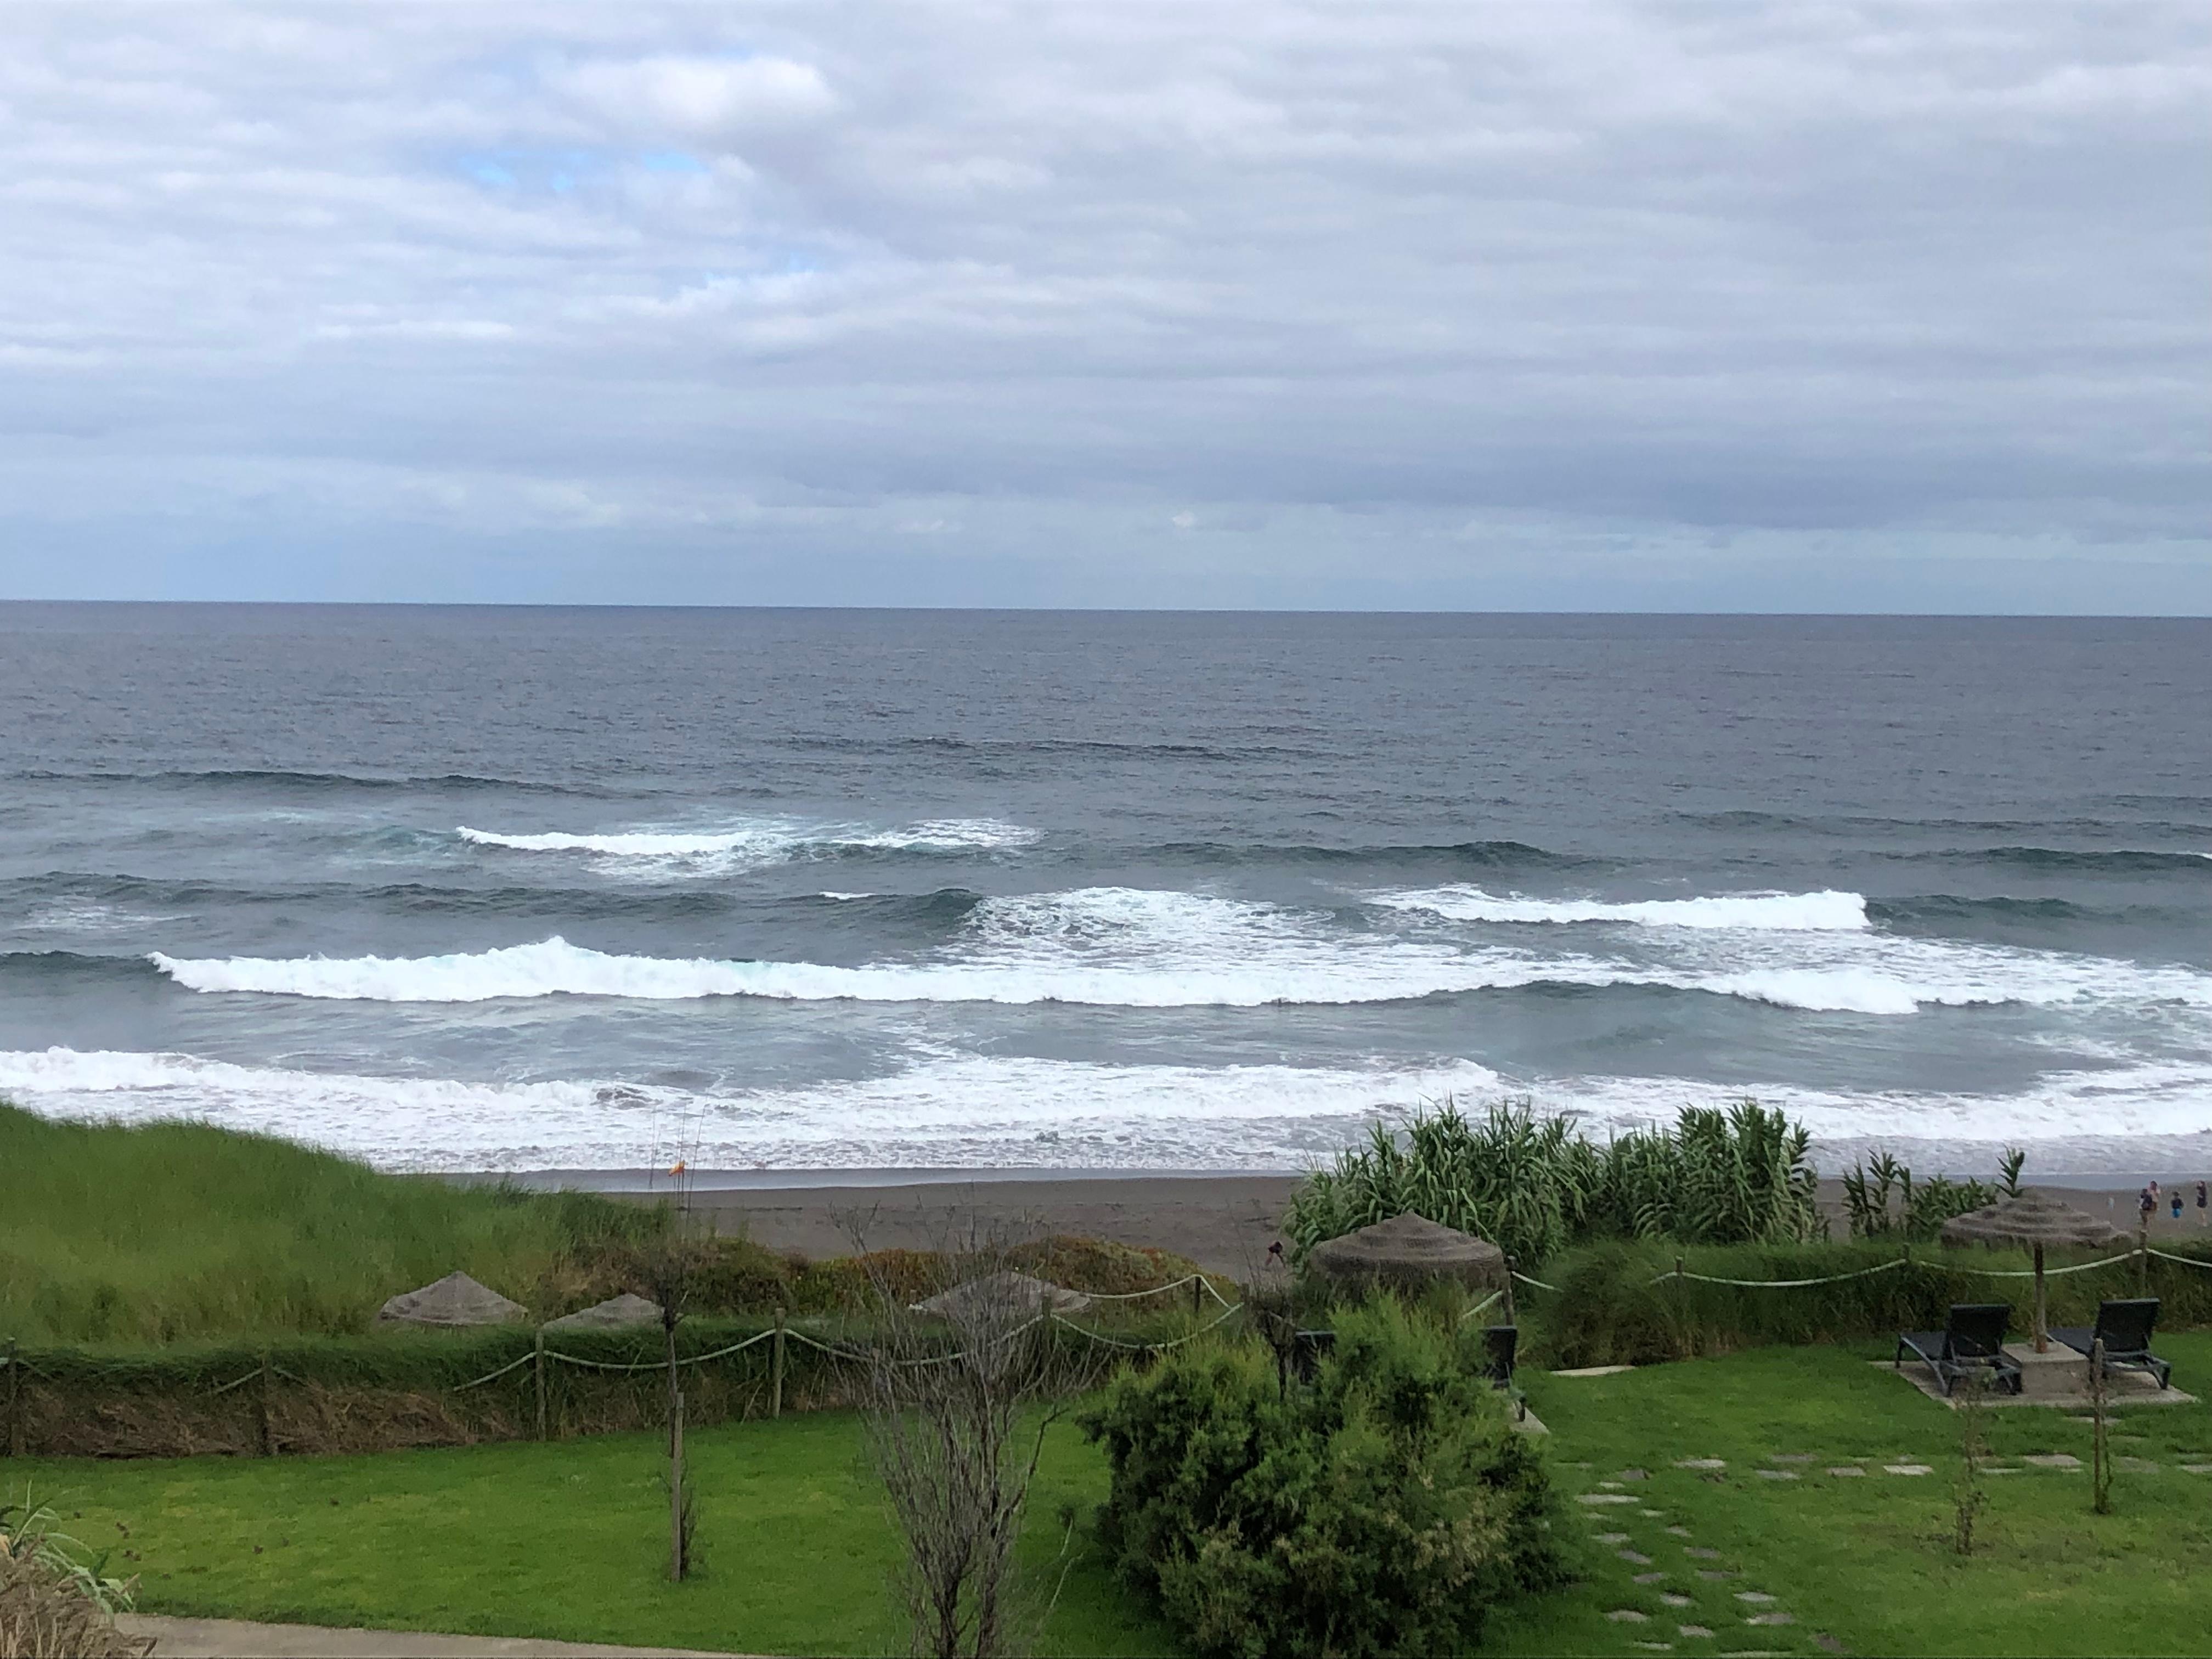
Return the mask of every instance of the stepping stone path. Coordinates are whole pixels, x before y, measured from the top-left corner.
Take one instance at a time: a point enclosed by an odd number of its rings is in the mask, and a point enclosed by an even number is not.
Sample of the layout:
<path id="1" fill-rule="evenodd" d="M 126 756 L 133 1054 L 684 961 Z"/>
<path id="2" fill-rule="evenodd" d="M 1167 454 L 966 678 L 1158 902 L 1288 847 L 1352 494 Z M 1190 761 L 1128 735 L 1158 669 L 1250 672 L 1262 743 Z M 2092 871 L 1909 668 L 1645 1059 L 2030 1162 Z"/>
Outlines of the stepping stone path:
<path id="1" fill-rule="evenodd" d="M 1695 1559 L 1714 1560 L 1720 1559 L 1720 1552 L 1708 1547 L 1685 1547 L 1684 1554 Z"/>
<path id="2" fill-rule="evenodd" d="M 2160 1466 L 2156 1462 L 2132 1456 L 2122 1456 L 2118 1459 L 2118 1467 L 2121 1471 L 2134 1473 L 2158 1473 Z"/>
<path id="3" fill-rule="evenodd" d="M 1686 1538 L 1692 1535 L 1689 1528 L 1680 1525 L 1670 1525 L 1665 1530 L 1671 1535 Z"/>
<path id="4" fill-rule="evenodd" d="M 1694 1605 L 1694 1598 L 1674 1593 L 1662 1593 L 1660 1597 L 1662 1604 L 1674 1608 L 1687 1607 Z"/>
<path id="5" fill-rule="evenodd" d="M 1788 1465 L 1792 1464 L 1811 1464 L 1814 1460 L 1812 1454 L 1778 1454 L 1770 1455 L 1767 1461 L 1773 1463 Z"/>
<path id="6" fill-rule="evenodd" d="M 1648 1621 L 1649 1615 L 1638 1610 L 1626 1608 L 1617 1608 L 1607 1613 L 1606 1616 L 1609 1621 L 1622 1623 L 1641 1623 Z"/>
<path id="7" fill-rule="evenodd" d="M 1633 1504 L 1636 1500 L 1626 1494 L 1614 1492 L 1595 1492 L 1580 1494 L 1577 1501 L 1587 1505 L 1615 1504 Z"/>
<path id="8" fill-rule="evenodd" d="M 1620 1471 L 1615 1478 L 1617 1481 L 1622 1482 L 1647 1480 L 1650 1477 L 1648 1472 L 1641 1468 L 1629 1468 Z"/>
<path id="9" fill-rule="evenodd" d="M 1884 1465 L 1887 1473 L 1900 1476 L 1923 1476 L 1933 1473 L 1932 1468 L 1924 1464 L 1909 1463 Z"/>
<path id="10" fill-rule="evenodd" d="M 1652 1508 L 1644 1508 L 1638 1510 L 1641 1516 L 1650 1518 L 1663 1518 L 1665 1511 Z"/>
<path id="11" fill-rule="evenodd" d="M 2212 1463 L 2183 1463 L 2179 1467 L 2182 1472 L 2191 1474 L 2212 1474 Z"/>
<path id="12" fill-rule="evenodd" d="M 1766 1480 L 1780 1481 L 1796 1480 L 1802 1478 L 1796 1470 L 1784 1469 L 1761 1468 L 1756 1472 L 1759 1477 Z"/>
<path id="13" fill-rule="evenodd" d="M 1740 1573 L 1733 1571 L 1705 1569 L 1699 1569 L 1697 1573 L 1698 1578 L 1708 1582 L 1723 1582 L 1741 1577 Z"/>
<path id="14" fill-rule="evenodd" d="M 1724 1469 L 1727 1466 L 1725 1460 L 1716 1458 L 1692 1458 L 1675 1461 L 1674 1468 L 1686 1469 L 1712 1470 Z"/>
<path id="15" fill-rule="evenodd" d="M 1673 1651 L 1673 1644 L 1666 1642 L 1643 1640 L 1637 1640 L 1632 1644 L 1637 1648 L 1648 1650 L 1665 1652 Z"/>
<path id="16" fill-rule="evenodd" d="M 1785 1612 L 1772 1612 L 1750 1617 L 1746 1622 L 1749 1625 L 1758 1626 L 1777 1626 L 1795 1624 L 1794 1616 Z"/>
<path id="17" fill-rule="evenodd" d="M 1778 1598 L 1772 1595 L 1762 1592 L 1748 1590 L 1737 1593 L 1735 1599 L 1747 1603 L 1756 1604 L 1765 1604 L 1774 1602 Z"/>
<path id="18" fill-rule="evenodd" d="M 1596 1534 L 1596 1541 L 1607 1545 L 1620 1545 L 1628 1542 L 1631 1534 L 1622 1532 L 1608 1532 Z"/>
<path id="19" fill-rule="evenodd" d="M 1713 1632 L 1710 1628 L 1697 1625 L 1685 1624 L 1678 1626 L 1679 1634 L 1685 1638 L 1709 1638 L 1713 1636 Z"/>
<path id="20" fill-rule="evenodd" d="M 1835 1478 L 1844 1478 L 1864 1477 L 1866 1471 L 1863 1468 L 1853 1466 L 1838 1466 L 1828 1468 L 1826 1472 L 1830 1476 Z"/>
<path id="21" fill-rule="evenodd" d="M 1600 1480 L 1597 1484 L 1601 1489 L 1618 1491 L 1623 1484 L 1620 1480 Z"/>
<path id="22" fill-rule="evenodd" d="M 2079 1470 L 2082 1466 L 2081 1460 L 2069 1453 L 2026 1455 L 2022 1462 L 2039 1468 Z"/>
<path id="23" fill-rule="evenodd" d="M 1648 1566 L 1651 1565 L 1652 1558 L 1631 1548 L 1623 1548 L 1616 1551 L 1617 1558 L 1634 1565 Z"/>
<path id="24" fill-rule="evenodd" d="M 1668 1577 L 1663 1570 L 1634 1575 L 1633 1582 L 1640 1585 L 1650 1585 L 1663 1582 Z"/>

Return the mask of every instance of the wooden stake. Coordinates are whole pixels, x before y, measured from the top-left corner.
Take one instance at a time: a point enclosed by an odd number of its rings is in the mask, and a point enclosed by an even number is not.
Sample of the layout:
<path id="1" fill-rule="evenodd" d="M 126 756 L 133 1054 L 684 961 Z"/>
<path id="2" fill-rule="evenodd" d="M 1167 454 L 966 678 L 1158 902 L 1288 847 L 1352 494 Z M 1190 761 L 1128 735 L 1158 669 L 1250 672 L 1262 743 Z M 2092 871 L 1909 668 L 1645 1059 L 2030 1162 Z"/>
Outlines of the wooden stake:
<path id="1" fill-rule="evenodd" d="M 780 1419 L 781 1413 L 786 1355 L 786 1312 L 780 1305 L 775 1311 L 775 1328 L 772 1343 L 771 1418 Z"/>
<path id="2" fill-rule="evenodd" d="M 536 1334 L 534 1342 L 534 1382 L 537 1437 L 541 1441 L 550 1439 L 545 1343 L 542 1328 Z"/>
<path id="3" fill-rule="evenodd" d="M 671 1555 L 670 1577 L 672 1582 L 681 1582 L 685 1575 L 684 1528 L 684 1398 L 680 1389 L 674 1393 L 672 1400 L 671 1478 Z"/>
<path id="4" fill-rule="evenodd" d="M 2139 1297 L 2148 1297 L 2148 1218 L 2139 1222 L 2136 1263 L 2136 1293 Z"/>
<path id="5" fill-rule="evenodd" d="M 21 1455 L 21 1411 L 22 1362 L 17 1340 L 11 1337 L 7 1343 L 8 1373 L 9 1377 L 4 1444 L 5 1454 L 12 1457 Z"/>
<path id="6" fill-rule="evenodd" d="M 2107 1420 L 2104 1343 L 2100 1338 L 2094 1340 L 2089 1362 L 2093 1423 L 2093 1511 L 2101 1514 L 2109 1512 Z"/>
<path id="7" fill-rule="evenodd" d="M 2047 1302 L 2045 1274 L 2045 1249 L 2043 1241 L 2038 1240 L 2033 1244 L 2033 1260 L 2034 1273 L 2033 1296 L 2033 1351 L 2039 1355 L 2048 1352 Z"/>
<path id="8" fill-rule="evenodd" d="M 258 1454 L 265 1457 L 274 1455 L 274 1446 L 270 1419 L 271 1382 L 271 1362 L 269 1352 L 265 1349 L 261 1352 L 258 1382 L 256 1396 Z"/>
<path id="9" fill-rule="evenodd" d="M 1513 1273 L 1516 1258 L 1509 1255 L 1504 1261 L 1505 1271 L 1503 1292 L 1503 1318 L 1506 1326 L 1516 1325 L 1513 1283 Z"/>

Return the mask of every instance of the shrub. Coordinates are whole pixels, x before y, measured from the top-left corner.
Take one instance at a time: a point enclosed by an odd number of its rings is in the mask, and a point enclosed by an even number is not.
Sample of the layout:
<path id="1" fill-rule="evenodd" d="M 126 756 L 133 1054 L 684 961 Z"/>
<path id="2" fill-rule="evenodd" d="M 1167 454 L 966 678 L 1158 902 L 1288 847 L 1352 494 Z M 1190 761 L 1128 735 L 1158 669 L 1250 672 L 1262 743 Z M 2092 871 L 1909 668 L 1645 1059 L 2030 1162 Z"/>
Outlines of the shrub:
<path id="1" fill-rule="evenodd" d="M 1572 1243 L 1601 1237 L 1666 1237 L 1698 1244 L 1809 1239 L 1822 1230 L 1814 1203 L 1818 1179 L 1806 1160 L 1810 1136 L 1781 1113 L 1746 1099 L 1729 1109 L 1685 1109 L 1671 1129 L 1628 1133 L 1601 1147 L 1573 1133 L 1566 1118 L 1537 1119 L 1528 1100 L 1493 1103 L 1480 1121 L 1471 1120 L 1449 1101 L 1434 1111 L 1417 1113 L 1398 1133 L 1373 1125 L 1367 1146 L 1340 1155 L 1331 1169 L 1314 1173 L 1294 1195 L 1286 1224 L 1301 1261 L 1316 1243 L 1407 1211 L 1488 1239 L 1525 1264 L 1542 1262 Z"/>
<path id="2" fill-rule="evenodd" d="M 1100 1536 L 1127 1583 L 1153 1599 L 1202 1654 L 1228 1656 L 1429 1653 L 1467 1650 L 1477 1641 L 1488 1608 L 1505 1597 L 1559 1580 L 1563 1572 L 1550 1538 L 1548 1479 L 1532 1443 L 1514 1432 L 1502 1402 L 1480 1374 L 1474 1337 L 1417 1321 L 1385 1301 L 1344 1313 L 1312 1384 L 1282 1389 L 1273 1358 L 1256 1343 L 1182 1351 L 1145 1376 L 1125 1373 L 1084 1419 L 1086 1433 L 1106 1445 L 1113 1484 L 1100 1516 Z"/>
<path id="3" fill-rule="evenodd" d="M 87 1565 L 81 1559 L 82 1545 L 53 1529 L 52 1510 L 32 1504 L 27 1493 L 23 1504 L 0 1505 L 0 1659 L 141 1659 L 153 1649 L 152 1640 L 126 1637 L 114 1627 L 113 1613 L 130 1608 L 136 1581 L 118 1581 L 104 1576 L 104 1561 Z"/>
<path id="4" fill-rule="evenodd" d="M 2019 1193 L 2018 1177 L 2026 1157 L 2018 1148 L 2007 1148 L 2001 1188 L 1973 1179 L 1956 1181 L 1938 1175 L 1916 1182 L 1912 1170 L 1886 1152 L 1876 1152 L 1870 1166 L 1863 1162 L 1841 1177 L 1849 1228 L 1854 1237 L 1875 1238 L 1897 1237 L 1923 1242 L 1936 1239 L 1943 1224 L 1956 1216 L 1989 1206 L 2001 1195 L 2015 1198 Z"/>

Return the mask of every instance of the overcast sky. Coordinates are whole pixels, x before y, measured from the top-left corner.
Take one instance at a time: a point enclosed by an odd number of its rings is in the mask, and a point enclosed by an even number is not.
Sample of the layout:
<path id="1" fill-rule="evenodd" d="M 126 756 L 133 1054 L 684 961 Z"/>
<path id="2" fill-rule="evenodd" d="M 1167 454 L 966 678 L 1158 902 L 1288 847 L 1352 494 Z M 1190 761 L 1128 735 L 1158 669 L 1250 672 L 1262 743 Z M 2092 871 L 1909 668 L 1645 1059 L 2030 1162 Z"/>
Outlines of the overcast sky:
<path id="1" fill-rule="evenodd" d="M 1750 610 L 2212 611 L 2212 10 L 2207 4 L 1724 5 L 1137 3 L 125 5 L 10 3 L 0 59 L 0 597 Z"/>

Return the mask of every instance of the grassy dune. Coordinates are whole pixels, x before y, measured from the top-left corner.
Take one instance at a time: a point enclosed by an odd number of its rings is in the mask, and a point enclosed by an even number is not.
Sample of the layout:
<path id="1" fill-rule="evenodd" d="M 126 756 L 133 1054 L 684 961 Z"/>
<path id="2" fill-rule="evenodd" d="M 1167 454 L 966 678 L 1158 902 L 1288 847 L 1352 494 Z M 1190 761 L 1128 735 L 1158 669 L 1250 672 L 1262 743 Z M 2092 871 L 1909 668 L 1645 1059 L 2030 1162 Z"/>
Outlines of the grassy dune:
<path id="1" fill-rule="evenodd" d="M 0 1336 L 38 1343 L 142 1345 L 270 1333 L 342 1334 L 364 1330 L 386 1297 L 460 1268 L 527 1304 L 569 1263 L 660 1224 L 655 1212 L 586 1195 L 530 1194 L 388 1175 L 288 1142 L 179 1122 L 137 1126 L 56 1123 L 0 1103 Z"/>

